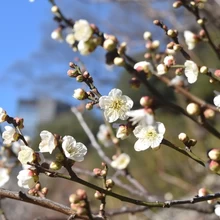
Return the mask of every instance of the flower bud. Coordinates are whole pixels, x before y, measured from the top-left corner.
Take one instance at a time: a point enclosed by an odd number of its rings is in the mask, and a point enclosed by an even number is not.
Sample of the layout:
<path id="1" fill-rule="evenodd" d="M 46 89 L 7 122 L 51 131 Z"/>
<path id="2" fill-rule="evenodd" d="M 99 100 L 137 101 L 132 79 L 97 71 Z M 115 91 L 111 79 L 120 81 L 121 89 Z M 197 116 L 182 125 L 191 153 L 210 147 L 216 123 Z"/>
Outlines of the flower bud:
<path id="1" fill-rule="evenodd" d="M 205 118 L 207 119 L 211 119 L 214 118 L 215 114 L 215 111 L 211 109 L 206 109 L 203 113 Z"/>
<path id="2" fill-rule="evenodd" d="M 204 19 L 198 19 L 197 22 L 199 25 L 204 25 L 205 21 Z"/>
<path id="3" fill-rule="evenodd" d="M 130 134 L 131 131 L 130 130 L 128 126 L 126 125 L 121 124 L 118 129 L 116 136 L 116 137 L 121 139 L 122 140 L 126 139 Z"/>
<path id="4" fill-rule="evenodd" d="M 187 146 L 190 147 L 195 146 L 197 142 L 197 140 L 195 139 L 190 139 L 188 142 Z"/>
<path id="5" fill-rule="evenodd" d="M 144 32 L 143 36 L 144 40 L 150 40 L 152 36 L 151 32 L 145 31 L 147 32 Z"/>
<path id="6" fill-rule="evenodd" d="M 184 144 L 188 142 L 189 138 L 185 133 L 181 133 L 178 135 L 178 139 L 184 143 Z"/>
<path id="7" fill-rule="evenodd" d="M 220 77 L 220 70 L 219 69 L 215 71 L 214 74 L 216 77 Z"/>
<path id="8" fill-rule="evenodd" d="M 106 170 L 101 170 L 100 175 L 100 176 L 105 177 L 107 174 Z"/>
<path id="9" fill-rule="evenodd" d="M 200 197 L 205 196 L 209 194 L 208 190 L 205 188 L 200 188 L 198 192 L 198 196 Z"/>
<path id="10" fill-rule="evenodd" d="M 51 37 L 53 40 L 60 41 L 60 42 L 63 41 L 62 30 L 62 28 L 58 28 L 56 29 L 51 33 Z"/>
<path id="11" fill-rule="evenodd" d="M 76 81 L 79 82 L 83 82 L 84 80 L 84 79 L 83 75 L 80 75 L 76 76 Z"/>
<path id="12" fill-rule="evenodd" d="M 208 157 L 212 160 L 216 161 L 220 161 L 220 149 L 211 149 L 208 153 Z"/>
<path id="13" fill-rule="evenodd" d="M 70 69 L 67 71 L 67 75 L 70 77 L 77 77 L 79 75 L 79 71 L 76 69 Z"/>
<path id="14" fill-rule="evenodd" d="M 184 69 L 182 68 L 177 68 L 175 72 L 175 74 L 179 76 L 183 74 Z"/>
<path id="15" fill-rule="evenodd" d="M 100 176 L 102 170 L 99 168 L 95 168 L 94 167 L 93 172 L 96 176 Z"/>
<path id="16" fill-rule="evenodd" d="M 153 23 L 158 26 L 159 25 L 161 25 L 161 22 L 158 20 L 154 20 Z"/>
<path id="17" fill-rule="evenodd" d="M 20 129 L 24 128 L 23 122 L 24 124 L 24 119 L 23 118 L 15 117 L 14 119 L 17 125 Z"/>
<path id="18" fill-rule="evenodd" d="M 173 48 L 175 44 L 174 42 L 169 42 L 171 43 L 168 43 L 166 47 L 168 48 L 166 49 L 173 49 Z"/>
<path id="19" fill-rule="evenodd" d="M 92 110 L 93 108 L 93 103 L 90 102 L 86 104 L 85 108 L 88 110 Z"/>
<path id="20" fill-rule="evenodd" d="M 187 105 L 186 110 L 189 115 L 199 115 L 200 111 L 200 108 L 198 104 L 194 103 L 191 103 Z"/>
<path id="21" fill-rule="evenodd" d="M 119 57 L 115 57 L 113 61 L 114 63 L 114 65 L 119 66 L 124 66 L 125 64 L 125 60 L 123 58 Z"/>
<path id="22" fill-rule="evenodd" d="M 160 41 L 156 40 L 152 42 L 152 49 L 154 49 L 154 50 L 158 48 L 160 45 Z"/>
<path id="23" fill-rule="evenodd" d="M 48 194 L 49 190 L 47 187 L 45 187 L 41 189 L 41 193 L 46 196 Z"/>
<path id="24" fill-rule="evenodd" d="M 127 47 L 127 43 L 126 42 L 122 42 L 119 47 L 117 51 L 119 55 L 121 55 L 125 54 Z"/>
<path id="25" fill-rule="evenodd" d="M 64 158 L 65 158 L 63 154 L 61 153 L 57 153 L 55 157 L 57 162 L 63 162 Z"/>
<path id="26" fill-rule="evenodd" d="M 114 181 L 112 179 L 108 179 L 107 181 L 106 179 L 106 187 L 108 188 L 112 188 L 114 185 Z"/>
<path id="27" fill-rule="evenodd" d="M 209 164 L 209 169 L 214 172 L 218 174 L 220 174 L 220 163 L 217 161 L 211 160 L 211 162 Z"/>
<path id="28" fill-rule="evenodd" d="M 59 11 L 59 8 L 55 5 L 54 4 L 51 8 L 51 12 L 55 14 Z"/>
<path id="29" fill-rule="evenodd" d="M 176 52 L 181 50 L 182 48 L 183 47 L 179 44 L 175 44 L 173 47 L 173 50 Z"/>
<path id="30" fill-rule="evenodd" d="M 78 197 L 79 195 L 80 200 L 83 200 L 87 198 L 87 195 L 85 190 L 81 189 L 77 189 L 76 194 Z"/>
<path id="31" fill-rule="evenodd" d="M 175 60 L 173 56 L 171 55 L 169 55 L 165 57 L 164 60 L 164 64 L 169 67 L 173 65 L 175 65 Z"/>
<path id="32" fill-rule="evenodd" d="M 168 36 L 173 38 L 176 37 L 177 37 L 177 35 L 175 31 L 171 29 L 170 28 L 167 32 L 167 34 Z"/>
<path id="33" fill-rule="evenodd" d="M 200 69 L 200 73 L 205 74 L 209 73 L 208 72 L 208 68 L 206 66 L 202 66 Z"/>
<path id="34" fill-rule="evenodd" d="M 80 198 L 75 194 L 71 194 L 69 197 L 69 202 L 75 204 L 80 202 Z"/>
<path id="35" fill-rule="evenodd" d="M 86 208 L 80 207 L 78 209 L 77 207 L 76 214 L 79 216 L 86 215 L 87 213 L 87 212 Z"/>
<path id="36" fill-rule="evenodd" d="M 95 198 L 99 200 L 102 200 L 105 196 L 105 194 L 103 194 L 98 191 L 96 191 L 94 195 Z"/>
<path id="37" fill-rule="evenodd" d="M 58 170 L 61 169 L 62 165 L 62 164 L 56 161 L 55 162 L 51 162 L 50 165 L 50 169 L 54 170 Z"/>
<path id="38" fill-rule="evenodd" d="M 84 91 L 86 90 L 84 90 L 80 88 L 75 90 L 74 91 L 73 97 L 79 100 L 83 100 L 87 98 L 87 93 Z"/>
<path id="39" fill-rule="evenodd" d="M 6 111 L 2 108 L 0 108 L 0 123 L 4 122 L 4 120 L 5 122 L 8 116 Z"/>
<path id="40" fill-rule="evenodd" d="M 108 51 L 111 51 L 115 49 L 117 45 L 117 41 L 115 41 L 112 39 L 106 39 L 103 44 L 103 48 Z"/>
<path id="41" fill-rule="evenodd" d="M 153 103 L 153 98 L 152 98 L 148 96 L 145 96 L 141 97 L 140 101 L 140 105 L 144 107 L 151 107 Z"/>

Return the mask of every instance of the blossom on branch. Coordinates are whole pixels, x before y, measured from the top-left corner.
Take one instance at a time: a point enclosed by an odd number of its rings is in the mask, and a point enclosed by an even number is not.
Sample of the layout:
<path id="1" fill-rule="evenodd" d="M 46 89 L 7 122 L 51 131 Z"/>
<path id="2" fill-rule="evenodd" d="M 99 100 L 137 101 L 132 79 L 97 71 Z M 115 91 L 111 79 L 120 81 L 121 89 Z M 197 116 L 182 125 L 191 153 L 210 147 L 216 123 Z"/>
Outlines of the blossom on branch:
<path id="1" fill-rule="evenodd" d="M 90 39 L 93 34 L 93 30 L 90 25 L 88 21 L 83 19 L 79 19 L 81 20 L 76 21 L 73 28 L 74 32 L 74 36 L 77 41 L 86 41 Z"/>
<path id="2" fill-rule="evenodd" d="M 4 168 L 0 168 L 0 187 L 1 187 L 6 183 L 8 182 L 10 178 L 8 173 L 8 169 Z"/>
<path id="3" fill-rule="evenodd" d="M 7 114 L 5 110 L 4 109 L 0 107 L 0 123 L 4 122 L 6 118 Z"/>
<path id="4" fill-rule="evenodd" d="M 184 35 L 185 41 L 188 47 L 188 50 L 191 50 L 195 48 L 196 44 L 198 41 L 197 36 L 193 33 L 190 31 L 186 30 L 185 32 L 184 30 Z"/>
<path id="5" fill-rule="evenodd" d="M 125 120 L 129 117 L 125 114 L 132 108 L 133 104 L 133 102 L 128 96 L 124 95 L 122 95 L 122 91 L 118 89 L 114 88 L 109 92 L 108 96 L 104 96 L 100 97 L 99 102 L 99 104 L 100 108 L 104 110 L 104 115 L 106 120 L 111 123 L 117 120 L 118 119 Z"/>
<path id="6" fill-rule="evenodd" d="M 3 143 L 7 145 L 9 145 L 13 142 L 18 140 L 19 136 L 20 135 L 16 132 L 15 128 L 14 128 L 10 126 L 5 126 L 5 130 L 2 134 L 2 139 L 3 137 L 4 141 Z"/>
<path id="7" fill-rule="evenodd" d="M 84 156 L 86 155 L 87 151 L 87 149 L 85 145 L 79 142 L 75 142 L 77 141 L 71 136 L 64 136 L 63 139 L 62 148 L 66 157 L 70 159 L 75 161 L 80 162 L 84 160 Z"/>
<path id="8" fill-rule="evenodd" d="M 39 145 L 40 152 L 49 152 L 51 155 L 52 151 L 56 148 L 56 141 L 54 135 L 50 132 L 45 130 L 40 133 L 41 141 Z"/>
<path id="9" fill-rule="evenodd" d="M 130 156 L 128 154 L 124 153 L 123 153 L 119 155 L 116 159 L 111 162 L 111 165 L 113 168 L 121 170 L 126 168 L 130 162 Z"/>
<path id="10" fill-rule="evenodd" d="M 21 146 L 21 149 L 18 154 L 18 159 L 21 163 L 22 164 L 27 164 L 28 162 L 31 163 L 36 159 L 36 156 L 34 150 L 27 146 Z"/>
<path id="11" fill-rule="evenodd" d="M 142 151 L 147 149 L 150 147 L 153 149 L 157 149 L 160 145 L 161 141 L 162 142 L 165 131 L 165 127 L 163 123 L 159 122 L 157 122 L 153 125 L 144 126 L 140 125 L 136 126 L 136 127 L 133 132 L 134 134 L 138 139 L 135 144 L 133 148 L 137 151 Z"/>
<path id="12" fill-rule="evenodd" d="M 113 145 L 112 139 L 111 138 L 110 131 L 109 127 L 104 124 L 103 124 L 99 126 L 99 130 L 97 134 L 97 137 L 100 142 L 106 147 L 109 147 Z"/>
<path id="13" fill-rule="evenodd" d="M 18 186 L 21 187 L 29 189 L 33 188 L 36 184 L 38 182 L 39 178 L 34 171 L 29 169 L 24 169 L 26 170 L 21 170 L 18 175 L 17 177 L 18 181 Z"/>
<path id="14" fill-rule="evenodd" d="M 186 62 L 184 64 L 185 68 L 184 72 L 186 76 L 189 83 L 191 84 L 197 81 L 198 76 L 199 72 L 199 71 L 198 67 L 196 63 L 190 60 L 186 60 Z"/>

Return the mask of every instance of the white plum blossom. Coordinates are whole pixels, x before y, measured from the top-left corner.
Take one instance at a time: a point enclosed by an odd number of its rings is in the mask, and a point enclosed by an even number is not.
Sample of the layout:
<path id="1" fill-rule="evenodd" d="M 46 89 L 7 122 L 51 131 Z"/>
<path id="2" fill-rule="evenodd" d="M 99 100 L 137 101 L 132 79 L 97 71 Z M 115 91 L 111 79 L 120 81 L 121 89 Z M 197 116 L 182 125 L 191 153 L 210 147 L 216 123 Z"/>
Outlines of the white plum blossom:
<path id="1" fill-rule="evenodd" d="M 7 115 L 6 111 L 2 108 L 0 106 L 0 123 L 4 122 Z"/>
<path id="2" fill-rule="evenodd" d="M 217 93 L 217 97 L 216 95 L 215 98 L 213 100 L 214 105 L 219 108 L 220 108 L 220 93 L 215 92 Z"/>
<path id="3" fill-rule="evenodd" d="M 62 148 L 66 157 L 70 159 L 75 161 L 80 162 L 84 160 L 84 156 L 86 155 L 87 151 L 87 149 L 85 145 L 79 142 L 75 142 L 77 141 L 71 136 L 64 136 L 63 139 Z"/>
<path id="4" fill-rule="evenodd" d="M 154 124 L 155 120 L 154 122 L 154 115 L 149 113 L 146 109 L 142 108 L 144 109 L 133 110 L 126 113 L 126 115 L 130 118 L 129 121 L 131 121 L 133 126 L 136 125 L 140 125 L 144 126 L 146 125 L 150 125 Z"/>
<path id="5" fill-rule="evenodd" d="M 49 152 L 51 154 L 56 147 L 55 139 L 53 134 L 51 132 L 44 130 L 40 133 L 41 141 L 39 145 L 40 152 Z"/>
<path id="6" fill-rule="evenodd" d="M 184 64 L 185 68 L 184 72 L 186 76 L 189 83 L 191 84 L 197 81 L 198 76 L 199 72 L 199 71 L 198 67 L 196 63 L 190 60 L 186 60 L 186 62 Z"/>
<path id="7" fill-rule="evenodd" d="M 122 170 L 126 168 L 130 162 L 130 156 L 128 154 L 124 153 L 123 153 L 119 155 L 116 159 L 111 162 L 111 166 L 116 169 Z"/>
<path id="8" fill-rule="evenodd" d="M 141 61 L 139 62 L 134 65 L 134 69 L 138 71 L 144 71 L 145 73 L 152 74 L 154 73 L 154 71 L 153 67 L 151 63 L 146 61 Z"/>
<path id="9" fill-rule="evenodd" d="M 145 126 L 140 125 L 136 126 L 136 127 L 133 132 L 134 134 L 138 139 L 135 144 L 133 148 L 137 151 L 142 151 L 147 149 L 151 147 L 153 149 L 157 149 L 160 145 L 161 141 L 162 142 L 165 131 L 165 127 L 163 123 L 157 122 L 153 125 Z"/>
<path id="10" fill-rule="evenodd" d="M 163 64 L 159 64 L 157 67 L 157 73 L 158 75 L 162 75 L 166 74 L 168 70 L 167 66 Z"/>
<path id="11" fill-rule="evenodd" d="M 186 30 L 185 32 L 184 30 L 184 35 L 185 41 L 188 47 L 188 50 L 191 50 L 195 48 L 196 44 L 198 41 L 196 35 L 190 31 Z"/>
<path id="12" fill-rule="evenodd" d="M 4 139 L 4 143 L 3 141 L 4 144 L 9 145 L 14 141 L 16 141 L 18 138 L 18 134 L 15 129 L 16 128 L 14 128 L 10 126 L 5 126 L 5 130 L 2 134 L 2 138 Z"/>
<path id="13" fill-rule="evenodd" d="M 21 146 L 21 149 L 18 154 L 18 159 L 21 163 L 22 164 L 27 164 L 28 162 L 32 163 L 36 158 L 36 156 L 34 150 L 27 146 Z"/>
<path id="14" fill-rule="evenodd" d="M 12 143 L 12 144 L 11 148 L 14 154 L 18 155 L 19 152 L 23 146 L 25 146 L 24 142 L 22 140 L 18 140 L 18 141 Z M 31 140 L 32 139 L 28 136 L 24 136 L 25 139 L 28 144 L 30 144 Z"/>
<path id="15" fill-rule="evenodd" d="M 133 102 L 128 96 L 124 95 L 122 95 L 122 91 L 119 89 L 114 88 L 109 92 L 108 96 L 104 96 L 100 97 L 99 102 L 99 104 L 100 108 L 104 110 L 104 115 L 106 120 L 111 123 L 117 120 L 118 119 L 125 120 L 129 117 L 125 114 L 132 108 L 133 104 Z"/>
<path id="16" fill-rule="evenodd" d="M 101 124 L 99 127 L 99 132 L 98 130 L 97 137 L 98 139 L 105 147 L 109 147 L 113 145 L 113 143 L 110 135 L 110 131 L 109 127 L 104 124 Z"/>
<path id="17" fill-rule="evenodd" d="M 86 41 L 90 39 L 93 34 L 93 31 L 88 21 L 86 20 L 81 19 L 77 21 L 76 21 L 73 28 L 74 32 L 74 36 L 77 41 Z"/>
<path id="18" fill-rule="evenodd" d="M 33 170 L 27 169 L 25 169 L 20 171 L 17 177 L 18 181 L 18 186 L 21 187 L 29 189 L 33 188 L 36 184 L 38 182 L 39 178 Z"/>
<path id="19" fill-rule="evenodd" d="M 4 168 L 0 168 L 0 187 L 1 187 L 8 182 L 10 178 L 8 173 L 8 169 Z"/>

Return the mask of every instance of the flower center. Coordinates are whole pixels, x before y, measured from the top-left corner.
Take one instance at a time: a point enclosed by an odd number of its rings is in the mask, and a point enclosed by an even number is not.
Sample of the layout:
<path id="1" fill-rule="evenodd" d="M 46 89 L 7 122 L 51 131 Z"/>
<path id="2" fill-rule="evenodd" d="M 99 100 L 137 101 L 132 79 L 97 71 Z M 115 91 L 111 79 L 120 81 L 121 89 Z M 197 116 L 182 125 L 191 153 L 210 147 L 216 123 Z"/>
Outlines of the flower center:
<path id="1" fill-rule="evenodd" d="M 66 147 L 67 152 L 70 154 L 74 153 L 75 152 L 73 147 L 71 147 L 70 145 Z"/>
<path id="2" fill-rule="evenodd" d="M 110 107 L 111 108 L 115 109 L 113 110 L 117 110 L 121 109 L 121 108 L 123 104 L 123 102 L 121 100 L 117 99 L 113 101 Z"/>
<path id="3" fill-rule="evenodd" d="M 157 133 L 155 129 L 153 128 L 151 128 L 147 130 L 145 136 L 147 139 L 155 139 L 157 137 Z"/>

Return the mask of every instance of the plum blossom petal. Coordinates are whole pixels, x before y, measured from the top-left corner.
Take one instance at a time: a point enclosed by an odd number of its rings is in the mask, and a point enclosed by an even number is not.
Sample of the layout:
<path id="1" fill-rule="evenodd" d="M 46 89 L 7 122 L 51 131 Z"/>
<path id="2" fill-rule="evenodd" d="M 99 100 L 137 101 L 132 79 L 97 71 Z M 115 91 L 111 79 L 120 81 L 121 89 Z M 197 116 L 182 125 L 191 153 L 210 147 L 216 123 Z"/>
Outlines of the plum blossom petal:
<path id="1" fill-rule="evenodd" d="M 49 152 L 51 154 L 56 147 L 55 139 L 53 134 L 50 132 L 45 130 L 40 133 L 41 141 L 39 145 L 40 152 Z"/>
<path id="2" fill-rule="evenodd" d="M 199 71 L 198 67 L 196 63 L 190 60 L 186 60 L 185 64 L 184 62 L 185 69 L 184 71 L 186 76 L 189 83 L 191 84 L 197 81 L 198 76 L 199 72 Z"/>

